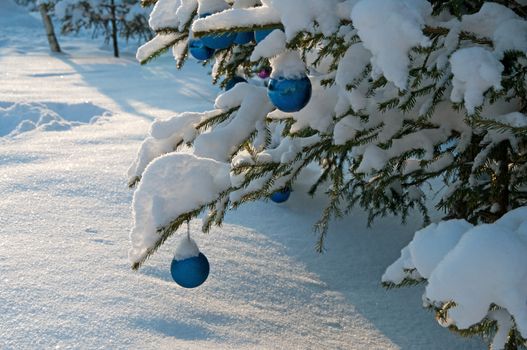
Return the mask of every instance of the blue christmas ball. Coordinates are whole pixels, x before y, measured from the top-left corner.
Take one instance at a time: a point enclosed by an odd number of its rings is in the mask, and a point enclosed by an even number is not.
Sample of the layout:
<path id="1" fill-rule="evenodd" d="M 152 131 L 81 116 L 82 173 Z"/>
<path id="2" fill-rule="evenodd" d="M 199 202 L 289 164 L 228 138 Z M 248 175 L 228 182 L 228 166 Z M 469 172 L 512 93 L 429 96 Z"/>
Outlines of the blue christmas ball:
<path id="1" fill-rule="evenodd" d="M 247 80 L 243 78 L 238 76 L 234 76 L 233 78 L 229 80 L 225 86 L 225 91 L 227 91 L 234 87 L 237 84 L 241 82 L 247 82 Z"/>
<path id="2" fill-rule="evenodd" d="M 246 44 L 250 42 L 254 39 L 254 32 L 250 31 L 250 32 L 238 32 L 235 38 L 234 43 L 239 44 L 237 45 L 242 45 Z"/>
<path id="3" fill-rule="evenodd" d="M 214 34 L 208 35 L 201 37 L 202 42 L 203 40 L 204 45 L 212 49 L 224 49 L 232 45 L 238 33 L 224 33 L 222 34 Z M 199 16 L 201 19 L 208 16 L 211 14 L 207 13 Z"/>
<path id="4" fill-rule="evenodd" d="M 291 192 L 290 188 L 284 188 L 284 189 L 277 191 L 271 194 L 270 198 L 273 202 L 277 203 L 281 203 L 286 201 L 289 197 L 291 193 Z"/>
<path id="5" fill-rule="evenodd" d="M 199 286 L 204 283 L 208 276 L 210 268 L 209 263 L 205 255 L 200 252 L 198 256 L 180 260 L 173 259 L 171 265 L 171 273 L 172 277 L 177 284 L 185 288 L 194 288 Z"/>
<path id="6" fill-rule="evenodd" d="M 263 30 L 258 30 L 254 31 L 254 37 L 256 42 L 258 43 L 260 42 L 271 33 L 274 29 L 261 29 Z"/>
<path id="7" fill-rule="evenodd" d="M 211 35 L 203 36 L 202 39 L 203 43 L 208 47 L 214 49 L 224 49 L 229 47 L 233 43 L 236 36 L 236 34 L 234 33 L 223 33 L 225 34 Z"/>
<path id="8" fill-rule="evenodd" d="M 191 55 L 195 58 L 199 60 L 206 60 L 210 58 L 211 58 L 214 53 L 215 50 L 208 47 L 204 45 L 204 43 L 199 39 L 190 39 L 188 43 L 189 51 Z"/>
<path id="9" fill-rule="evenodd" d="M 300 79 L 287 79 L 280 77 L 278 78 L 271 78 L 268 87 L 268 96 L 275 107 L 284 112 L 297 112 L 307 105 L 311 97 L 312 88 L 311 83 L 308 77 L 304 77 Z"/>

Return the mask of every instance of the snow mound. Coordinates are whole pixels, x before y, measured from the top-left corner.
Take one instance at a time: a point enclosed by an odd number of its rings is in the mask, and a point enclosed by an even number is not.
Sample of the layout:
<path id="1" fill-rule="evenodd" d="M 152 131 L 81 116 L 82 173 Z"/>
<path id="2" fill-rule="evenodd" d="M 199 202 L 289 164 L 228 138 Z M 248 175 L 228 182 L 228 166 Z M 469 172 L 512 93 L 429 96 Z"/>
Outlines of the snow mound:
<path id="1" fill-rule="evenodd" d="M 129 252 L 129 258 L 132 263 L 141 262 L 163 237 L 156 231 L 169 224 L 171 220 L 196 208 L 211 202 L 222 192 L 229 188 L 230 184 L 229 169 L 227 164 L 204 158 L 199 158 L 190 154 L 171 153 L 158 158 L 147 167 L 133 199 L 134 225 L 130 235 L 132 246 Z M 166 181 L 169 177 L 173 181 Z"/>
<path id="2" fill-rule="evenodd" d="M 440 323 L 444 326 L 454 325 L 461 329 L 466 329 L 486 319 L 497 320 L 499 331 L 493 342 L 493 349 L 502 349 L 505 344 L 503 334 L 507 334 L 513 324 L 509 321 L 512 315 L 515 324 L 522 337 L 527 337 L 527 254 L 527 207 L 520 207 L 508 213 L 493 224 L 473 226 L 463 220 L 455 220 L 443 221 L 438 224 L 432 224 L 416 233 L 411 243 L 401 251 L 401 257 L 387 269 L 382 278 L 384 282 L 399 284 L 406 278 L 417 279 L 422 276 L 428 279 L 424 299 L 426 304 L 440 307 L 452 301 L 456 305 L 450 308 L 445 319 L 441 319 Z M 498 305 L 509 317 L 497 317 L 493 311 L 488 312 L 492 305 Z"/>
<path id="3" fill-rule="evenodd" d="M 429 46 L 430 42 L 427 37 L 423 35 L 422 31 L 425 21 L 430 15 L 432 11 L 431 5 L 427 2 L 422 0 L 405 0 L 401 1 L 389 0 L 364 0 L 357 3 L 352 9 L 351 18 L 365 47 L 372 53 L 371 61 L 375 75 L 382 74 L 399 88 L 405 90 L 407 86 L 409 60 L 408 55 L 410 49 L 416 46 Z"/>
<path id="4" fill-rule="evenodd" d="M 80 104 L 48 103 L 27 102 L 19 102 L 15 103 L 0 103 L 0 137 L 13 137 L 23 133 L 35 130 L 42 131 L 59 131 L 70 130 L 72 127 L 84 124 L 93 124 L 102 116 L 109 116 L 111 113 L 103 109 L 88 102 Z"/>
<path id="5" fill-rule="evenodd" d="M 471 114 L 475 113 L 475 108 L 483 104 L 485 91 L 492 87 L 496 90 L 502 90 L 501 77 L 504 67 L 498 59 L 491 52 L 480 47 L 472 47 L 470 48 L 464 48 L 457 51 L 451 56 L 450 60 L 454 77 L 452 81 L 453 87 L 451 94 L 451 100 L 454 102 L 460 102 L 464 101 L 467 111 Z"/>

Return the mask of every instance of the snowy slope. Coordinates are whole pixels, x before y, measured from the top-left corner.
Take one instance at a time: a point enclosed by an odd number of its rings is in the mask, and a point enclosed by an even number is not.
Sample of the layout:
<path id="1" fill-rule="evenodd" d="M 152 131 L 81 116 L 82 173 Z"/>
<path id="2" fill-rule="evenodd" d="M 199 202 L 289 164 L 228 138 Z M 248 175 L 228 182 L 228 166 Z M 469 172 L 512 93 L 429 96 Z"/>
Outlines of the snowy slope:
<path id="1" fill-rule="evenodd" d="M 178 73 L 169 57 L 145 67 L 139 67 L 131 54 L 121 59 L 113 59 L 105 48 L 83 38 L 60 38 L 67 55 L 49 55 L 39 22 L 6 0 L 1 0 L 0 8 L 0 107 L 5 109 L 16 104 L 36 105 L 55 112 L 65 120 L 79 122 L 66 130 L 36 130 L 0 138 L 0 349 L 81 348 L 154 349 L 480 349 L 484 346 L 477 340 L 464 340 L 439 327 L 418 304 L 420 289 L 385 291 L 379 285 L 384 268 L 398 257 L 400 248 L 407 244 L 420 222 L 419 216 L 405 228 L 394 219 L 384 219 L 371 229 L 366 228 L 364 216 L 359 212 L 333 226 L 328 240 L 327 253 L 321 256 L 314 252 L 312 226 L 321 201 L 309 201 L 297 190 L 285 205 L 254 203 L 228 215 L 226 225 L 208 235 L 199 233 L 199 221 L 192 222 L 192 234 L 211 263 L 211 276 L 203 286 L 194 290 L 182 290 L 171 281 L 169 269 L 173 239 L 137 273 L 130 270 L 127 257 L 131 193 L 126 187 L 126 171 L 153 117 L 171 115 L 178 111 L 208 109 L 218 90 L 210 87 L 203 68 L 195 64 Z M 109 110 L 112 117 L 89 120 Z M 67 111 L 87 105 L 72 116 Z"/>

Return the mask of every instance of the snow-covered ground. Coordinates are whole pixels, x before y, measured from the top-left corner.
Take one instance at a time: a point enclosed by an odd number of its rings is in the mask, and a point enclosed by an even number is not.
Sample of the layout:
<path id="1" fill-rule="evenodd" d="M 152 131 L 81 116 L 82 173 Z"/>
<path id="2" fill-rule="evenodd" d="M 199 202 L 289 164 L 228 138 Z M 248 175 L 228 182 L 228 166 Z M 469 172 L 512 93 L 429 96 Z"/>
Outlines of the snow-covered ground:
<path id="1" fill-rule="evenodd" d="M 190 290 L 181 289 L 171 280 L 169 268 L 174 246 L 173 238 L 137 272 L 130 271 L 128 255 L 132 192 L 126 187 L 126 171 L 152 119 L 187 110 L 209 109 L 218 91 L 209 85 L 205 69 L 192 61 L 179 73 L 169 55 L 143 68 L 135 62 L 131 48 L 121 59 L 113 59 L 109 51 L 87 38 L 60 38 L 66 55 L 49 55 L 40 21 L 13 5 L 10 0 L 1 0 L 0 5 L 0 211 L 0 349 L 87 348 L 140 349 L 481 349 L 484 345 L 478 340 L 464 340 L 441 328 L 419 302 L 420 288 L 386 291 L 379 286 L 382 273 L 412 237 L 422 218 L 417 216 L 404 227 L 394 217 L 381 220 L 372 228 L 367 228 L 365 216 L 359 211 L 332 226 L 325 255 L 314 252 L 315 237 L 311 229 L 322 203 L 295 191 L 286 204 L 254 203 L 229 214 L 224 226 L 206 235 L 199 232 L 199 221 L 191 222 L 192 233 L 211 264 L 211 275 L 203 286 Z"/>

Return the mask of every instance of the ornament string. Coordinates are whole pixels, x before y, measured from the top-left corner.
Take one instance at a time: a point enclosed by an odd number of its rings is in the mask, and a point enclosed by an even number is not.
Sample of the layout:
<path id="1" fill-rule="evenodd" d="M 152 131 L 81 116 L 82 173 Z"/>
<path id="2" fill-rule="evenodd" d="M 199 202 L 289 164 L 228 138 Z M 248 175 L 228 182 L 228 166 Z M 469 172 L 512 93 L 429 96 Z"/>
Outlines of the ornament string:
<path id="1" fill-rule="evenodd" d="M 188 219 L 187 221 L 187 237 L 190 242 L 191 237 L 190 239 L 190 224 Z"/>

